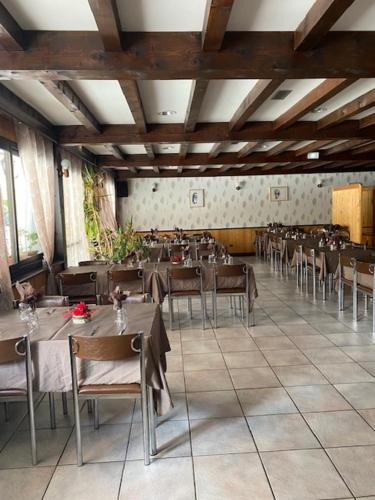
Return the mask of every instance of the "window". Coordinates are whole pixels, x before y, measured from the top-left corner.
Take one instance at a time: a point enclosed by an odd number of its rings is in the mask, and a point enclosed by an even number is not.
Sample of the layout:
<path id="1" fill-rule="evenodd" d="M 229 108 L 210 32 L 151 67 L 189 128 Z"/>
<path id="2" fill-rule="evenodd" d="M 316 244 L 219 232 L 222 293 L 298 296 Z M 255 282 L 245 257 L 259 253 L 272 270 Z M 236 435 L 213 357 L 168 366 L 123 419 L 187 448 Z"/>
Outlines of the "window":
<path id="1" fill-rule="evenodd" d="M 15 264 L 28 258 L 37 255 L 41 250 L 37 234 L 35 228 L 31 205 L 30 195 L 23 171 L 19 156 L 14 152 L 4 149 L 0 149 L 0 184 L 2 199 L 2 206 L 5 223 L 5 229 L 8 254 L 8 261 L 9 265 Z"/>

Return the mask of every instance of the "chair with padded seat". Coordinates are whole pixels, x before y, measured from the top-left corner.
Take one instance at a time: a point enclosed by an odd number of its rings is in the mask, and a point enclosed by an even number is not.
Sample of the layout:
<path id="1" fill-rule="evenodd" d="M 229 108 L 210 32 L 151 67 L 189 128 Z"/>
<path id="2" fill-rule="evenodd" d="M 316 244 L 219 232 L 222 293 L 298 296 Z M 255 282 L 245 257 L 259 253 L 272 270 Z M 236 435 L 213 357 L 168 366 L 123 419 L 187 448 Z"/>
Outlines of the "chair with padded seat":
<path id="1" fill-rule="evenodd" d="M 64 272 L 57 275 L 57 279 L 60 295 L 69 297 L 69 304 L 73 304 L 82 301 L 89 303 L 100 304 L 100 295 L 98 294 L 97 283 L 97 272 L 73 273 L 66 273 Z"/>
<path id="2" fill-rule="evenodd" d="M 174 317 L 173 310 L 173 300 L 187 299 L 190 318 L 192 318 L 192 299 L 199 297 L 201 301 L 202 317 L 202 328 L 205 329 L 206 308 L 205 301 L 205 297 L 203 287 L 202 270 L 200 266 L 196 266 L 190 267 L 167 268 L 168 299 L 169 309 L 169 315 L 170 329 L 173 330 L 173 321 Z"/>
<path id="3" fill-rule="evenodd" d="M 27 399 L 30 433 L 30 437 L 32 464 L 37 465 L 37 451 L 35 426 L 34 403 L 33 397 L 32 364 L 30 342 L 28 335 L 21 337 L 13 338 L 0 341 L 0 364 L 11 363 L 24 362 L 25 366 L 25 388 L 4 387 L 0 387 L 0 402 L 5 403 L 5 408 L 7 411 L 7 403 Z"/>
<path id="4" fill-rule="evenodd" d="M 221 265 L 215 265 L 214 272 L 213 306 L 214 314 L 214 322 L 216 329 L 218 324 L 217 303 L 218 296 L 229 297 L 232 301 L 232 297 L 234 297 L 234 301 L 238 296 L 240 300 L 240 308 L 242 312 L 246 303 L 246 323 L 248 327 L 250 324 L 250 312 L 249 289 L 249 271 L 246 264 L 225 264 Z M 228 281 L 235 279 L 235 287 L 228 286 Z"/>
<path id="5" fill-rule="evenodd" d="M 143 432 L 144 458 L 145 465 L 149 465 L 151 456 L 157 453 L 156 444 L 154 404 L 152 387 L 146 385 L 145 344 L 143 331 L 139 333 L 104 337 L 89 337 L 69 336 L 69 340 L 75 423 L 77 458 L 77 465 L 82 465 L 83 460 L 79 400 L 85 400 L 94 401 L 94 423 L 96 430 L 99 426 L 98 401 L 102 399 L 117 399 L 121 398 L 130 399 L 136 398 L 141 400 Z M 130 360 L 139 357 L 140 367 L 140 382 L 124 384 L 87 384 L 78 380 L 77 360 L 84 362 L 93 361 L 97 362 L 120 361 Z"/>
<path id="6" fill-rule="evenodd" d="M 131 299 L 130 296 L 128 302 L 137 302 L 136 296 L 145 297 L 145 282 L 143 269 L 121 269 L 119 270 L 108 271 L 107 275 L 108 277 L 108 289 L 113 290 L 117 286 L 124 290 L 128 290 L 132 292 Z M 140 300 L 141 302 L 144 300 Z"/>

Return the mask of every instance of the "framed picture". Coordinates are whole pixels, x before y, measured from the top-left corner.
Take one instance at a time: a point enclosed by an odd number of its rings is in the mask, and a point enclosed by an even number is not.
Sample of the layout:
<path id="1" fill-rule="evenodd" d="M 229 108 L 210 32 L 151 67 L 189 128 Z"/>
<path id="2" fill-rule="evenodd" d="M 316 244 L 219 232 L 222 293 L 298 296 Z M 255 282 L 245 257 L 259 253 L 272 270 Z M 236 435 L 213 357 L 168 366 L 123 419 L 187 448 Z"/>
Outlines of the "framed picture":
<path id="1" fill-rule="evenodd" d="M 286 186 L 279 186 L 275 187 L 270 187 L 270 201 L 288 201 L 288 187 Z"/>
<path id="2" fill-rule="evenodd" d="M 189 192 L 190 204 L 190 208 L 200 207 L 204 207 L 204 189 L 191 189 Z"/>

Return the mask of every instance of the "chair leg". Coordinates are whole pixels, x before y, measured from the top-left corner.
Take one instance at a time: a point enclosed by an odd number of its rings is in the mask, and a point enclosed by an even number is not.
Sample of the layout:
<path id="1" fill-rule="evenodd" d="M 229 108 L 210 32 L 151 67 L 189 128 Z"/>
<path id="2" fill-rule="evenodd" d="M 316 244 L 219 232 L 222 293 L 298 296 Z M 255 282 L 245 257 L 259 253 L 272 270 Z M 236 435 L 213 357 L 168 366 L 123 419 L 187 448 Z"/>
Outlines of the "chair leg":
<path id="1" fill-rule="evenodd" d="M 353 311 L 353 322 L 357 322 L 358 320 L 358 296 L 357 287 L 355 286 L 353 286 L 352 293 Z"/>
<path id="2" fill-rule="evenodd" d="M 171 330 L 173 330 L 173 303 L 172 299 L 169 294 L 168 296 L 169 314 L 170 331 Z"/>
<path id="3" fill-rule="evenodd" d="M 3 404 L 4 412 L 4 416 L 5 422 L 8 422 L 9 420 L 9 411 L 8 411 L 9 409 L 8 402 L 4 402 Z"/>
<path id="4" fill-rule="evenodd" d="M 364 294 L 364 311 L 367 316 L 368 310 L 368 295 L 366 294 Z"/>
<path id="5" fill-rule="evenodd" d="M 192 305 L 192 300 L 189 296 L 188 301 L 188 306 L 189 316 L 191 320 L 193 318 Z"/>
<path id="6" fill-rule="evenodd" d="M 37 462 L 37 450 L 36 439 L 35 418 L 33 398 L 33 394 L 29 394 L 29 389 L 28 391 L 27 399 L 28 401 L 29 425 L 30 429 L 31 455 L 32 453 L 32 465 L 36 466 Z"/>
<path id="7" fill-rule="evenodd" d="M 148 397 L 149 420 L 150 432 L 150 454 L 153 456 L 157 454 L 156 430 L 156 423 L 154 407 L 153 390 L 150 386 L 147 387 Z"/>
<path id="8" fill-rule="evenodd" d="M 205 330 L 206 312 L 206 302 L 205 300 L 206 298 L 203 292 L 201 295 L 201 300 L 202 318 L 202 329 Z"/>
<path id="9" fill-rule="evenodd" d="M 213 302 L 214 320 L 214 327 L 216 328 L 218 327 L 217 320 L 217 294 L 213 293 L 213 297 L 212 298 Z"/>
<path id="10" fill-rule="evenodd" d="M 50 425 L 51 429 L 56 429 L 56 423 L 55 408 L 55 404 L 54 393 L 50 392 L 48 394 L 49 399 L 50 419 Z"/>
<path id="11" fill-rule="evenodd" d="M 99 429 L 99 417 L 98 400 L 96 399 L 93 400 L 94 416 L 94 429 L 97 430 Z"/>
<path id="12" fill-rule="evenodd" d="M 326 301 L 326 281 L 327 280 L 323 279 L 322 284 L 323 291 L 323 295 L 322 300 L 325 301 Z"/>
<path id="13" fill-rule="evenodd" d="M 63 392 L 62 395 L 62 401 L 63 413 L 64 415 L 68 415 L 67 395 L 67 393 Z"/>
<path id="14" fill-rule="evenodd" d="M 372 300 L 372 323 L 373 333 L 375 333 L 375 300 L 374 293 L 373 291 Z"/>
<path id="15" fill-rule="evenodd" d="M 88 399 L 87 402 L 87 411 L 89 415 L 93 413 L 92 402 L 92 401 Z"/>
<path id="16" fill-rule="evenodd" d="M 74 412 L 75 420 L 76 443 L 77 465 L 78 466 L 82 466 L 83 462 L 82 443 L 81 430 L 80 419 L 79 404 L 78 397 L 73 393 Z"/>
<path id="17" fill-rule="evenodd" d="M 142 384 L 142 399 L 141 403 L 142 409 L 142 417 L 143 435 L 144 457 L 144 463 L 147 467 L 150 463 L 150 434 L 149 419 L 148 402 L 148 398 L 146 384 L 144 381 Z"/>

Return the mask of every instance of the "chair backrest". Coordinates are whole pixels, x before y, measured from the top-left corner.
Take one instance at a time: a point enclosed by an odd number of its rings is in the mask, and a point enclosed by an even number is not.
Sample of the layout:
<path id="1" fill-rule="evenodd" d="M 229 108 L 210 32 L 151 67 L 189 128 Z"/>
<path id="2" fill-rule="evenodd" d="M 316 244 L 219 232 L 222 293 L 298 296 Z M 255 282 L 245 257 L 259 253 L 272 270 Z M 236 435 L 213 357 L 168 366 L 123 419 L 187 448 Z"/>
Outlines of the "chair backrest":
<path id="1" fill-rule="evenodd" d="M 247 274 L 247 266 L 244 264 L 234 264 L 228 265 L 224 264 L 226 265 L 221 265 L 215 266 L 215 272 L 216 276 L 221 277 L 228 277 L 243 276 Z"/>
<path id="2" fill-rule="evenodd" d="M 58 282 L 60 295 L 67 296 L 70 298 L 75 298 L 91 296 L 97 296 L 97 272 L 86 272 L 84 273 L 61 273 L 57 275 Z"/>
<path id="3" fill-rule="evenodd" d="M 69 304 L 69 297 L 67 296 L 53 295 L 49 296 L 45 295 L 38 299 L 36 303 L 36 307 L 40 308 L 57 307 L 61 307 L 68 306 Z"/>
<path id="4" fill-rule="evenodd" d="M 356 265 L 356 259 L 350 256 L 348 256 L 340 254 L 339 261 L 341 267 L 350 267 L 354 268 Z"/>
<path id="5" fill-rule="evenodd" d="M 169 250 L 169 254 L 170 256 L 177 255 L 181 255 L 182 252 L 185 246 L 186 245 L 182 245 L 179 244 L 175 245 L 170 245 L 168 249 Z"/>
<path id="6" fill-rule="evenodd" d="M 97 272 L 87 272 L 85 273 L 62 273 L 58 274 L 58 278 L 62 285 L 70 286 L 73 285 L 84 285 L 89 284 L 96 283 L 97 279 Z"/>
<path id="7" fill-rule="evenodd" d="M 137 334 L 95 337 L 77 336 L 70 336 L 70 342 L 71 352 L 75 357 L 83 360 L 102 361 L 113 361 L 124 360 L 139 355 L 140 349 L 140 335 L 138 332 Z M 138 339 L 138 348 L 135 343 Z"/>
<path id="8" fill-rule="evenodd" d="M 0 341 L 0 364 L 24 360 L 26 353 L 25 342 L 26 337 L 17 337 Z"/>
<path id="9" fill-rule="evenodd" d="M 374 269 L 375 263 L 364 262 L 359 260 L 357 260 L 356 263 L 356 271 L 359 273 L 369 275 L 373 275 L 374 273 Z"/>
<path id="10" fill-rule="evenodd" d="M 142 269 L 122 269 L 115 271 L 108 271 L 108 281 L 113 288 L 118 285 L 123 286 L 143 294 L 145 289 L 144 282 L 144 274 Z"/>
<path id="11" fill-rule="evenodd" d="M 101 265 L 108 265 L 108 261 L 104 260 L 88 260 L 86 261 L 81 261 L 77 264 L 80 266 L 84 266 Z"/>
<path id="12" fill-rule="evenodd" d="M 302 246 L 302 251 L 305 256 L 310 257 L 314 258 L 315 256 L 315 249 L 310 248 Z"/>
<path id="13" fill-rule="evenodd" d="M 249 285 L 249 280 L 248 267 L 244 264 L 232 264 L 228 265 L 224 264 L 215 266 L 214 287 L 214 293 L 223 289 L 233 288 L 244 289 L 245 287 L 247 293 Z M 225 281 L 225 278 L 234 278 L 236 282 L 235 286 L 233 286 L 233 283 L 229 284 Z M 238 281 L 239 278 L 243 278 Z"/>
<path id="14" fill-rule="evenodd" d="M 170 279 L 181 280 L 195 279 L 199 277 L 201 273 L 201 269 L 198 265 L 194 267 L 187 267 L 171 268 L 167 268 L 167 272 Z"/>

